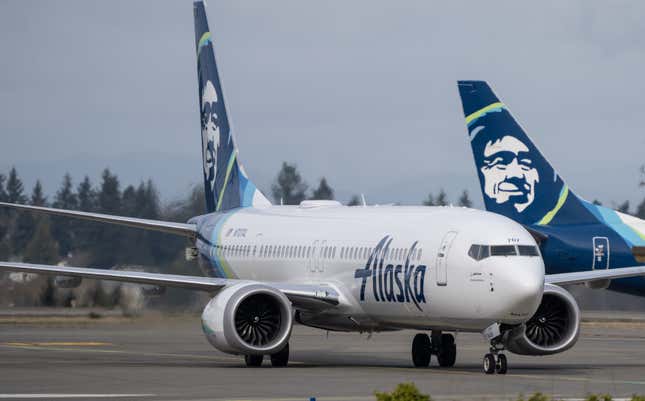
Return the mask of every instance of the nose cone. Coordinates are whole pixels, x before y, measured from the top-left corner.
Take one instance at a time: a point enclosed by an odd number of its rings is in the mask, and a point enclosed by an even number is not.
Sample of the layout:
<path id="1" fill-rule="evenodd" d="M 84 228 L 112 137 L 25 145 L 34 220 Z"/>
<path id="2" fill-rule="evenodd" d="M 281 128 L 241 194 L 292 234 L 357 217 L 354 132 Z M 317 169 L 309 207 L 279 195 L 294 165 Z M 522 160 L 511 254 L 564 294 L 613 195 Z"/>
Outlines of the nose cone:
<path id="1" fill-rule="evenodd" d="M 503 307 L 500 311 L 500 320 L 505 323 L 514 324 L 521 323 L 529 319 L 537 310 L 542 298 L 544 287 L 544 264 L 542 258 L 538 257 L 519 257 L 515 258 L 510 258 L 501 265 L 495 280 L 495 290 L 500 298 L 499 301 Z"/>

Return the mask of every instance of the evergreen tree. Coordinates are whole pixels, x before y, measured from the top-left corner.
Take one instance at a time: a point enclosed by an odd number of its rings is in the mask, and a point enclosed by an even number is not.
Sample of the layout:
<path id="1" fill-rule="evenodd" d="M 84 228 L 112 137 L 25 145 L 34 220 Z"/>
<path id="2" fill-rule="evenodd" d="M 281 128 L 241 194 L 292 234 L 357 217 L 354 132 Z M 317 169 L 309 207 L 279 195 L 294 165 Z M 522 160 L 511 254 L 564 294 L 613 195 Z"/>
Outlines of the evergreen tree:
<path id="1" fill-rule="evenodd" d="M 150 178 L 145 184 L 141 183 L 137 189 L 136 198 L 136 208 L 138 217 L 149 219 L 160 219 L 160 203 L 158 193 L 154 184 Z M 201 214 L 201 212 L 194 214 L 196 215 Z"/>
<path id="2" fill-rule="evenodd" d="M 31 263 L 50 264 L 54 265 L 58 263 L 58 245 L 51 234 L 50 219 L 46 216 L 42 216 L 38 221 L 33 237 L 30 240 L 25 250 L 24 257 L 25 262 Z"/>
<path id="3" fill-rule="evenodd" d="M 78 209 L 78 196 L 74 193 L 72 179 L 69 173 L 65 173 L 61 186 L 57 192 L 53 203 L 53 207 L 63 209 L 75 210 Z"/>
<path id="4" fill-rule="evenodd" d="M 9 177 L 7 181 L 6 187 L 7 195 L 7 199 L 9 203 L 17 203 L 22 204 L 26 203 L 27 199 L 24 193 L 24 189 L 23 184 L 17 174 L 15 167 L 13 167 L 10 171 Z"/>
<path id="5" fill-rule="evenodd" d="M 32 239 L 38 219 L 30 212 L 20 211 L 15 217 L 14 229 L 11 235 L 13 242 L 12 246 L 14 251 L 19 253 L 23 251 L 25 247 Z M 39 180 L 37 180 L 32 192 L 29 204 L 36 206 L 46 206 L 46 199 L 43 193 L 41 184 Z M 14 182 L 17 183 L 13 188 L 19 188 L 18 192 L 22 194 L 22 184 L 15 174 L 16 178 Z M 26 198 L 23 194 L 21 198 Z"/>
<path id="6" fill-rule="evenodd" d="M 49 264 L 54 265 L 58 263 L 58 245 L 52 235 L 50 228 L 50 222 L 48 216 L 40 216 L 37 220 L 37 225 L 33 236 L 26 247 L 24 255 L 24 260 L 29 263 Z M 54 291 L 53 280 L 47 277 L 46 286 L 42 289 L 41 298 L 41 305 L 50 306 L 54 304 Z"/>
<path id="7" fill-rule="evenodd" d="M 603 204 L 597 199 L 594 199 L 592 203 L 595 205 L 598 205 L 599 206 Z"/>
<path id="8" fill-rule="evenodd" d="M 468 207 L 468 208 L 472 207 L 472 202 L 469 197 L 468 191 L 466 190 L 465 189 L 462 193 L 462 194 L 459 199 L 459 205 L 464 207 Z"/>
<path id="9" fill-rule="evenodd" d="M 52 234 L 59 245 L 60 256 L 66 257 L 74 248 L 76 235 L 77 234 L 75 225 L 78 221 L 66 217 L 52 216 Z M 74 191 L 71 176 L 67 172 L 64 177 L 61 186 L 57 192 L 53 203 L 53 207 L 61 209 L 78 210 L 78 197 Z"/>
<path id="10" fill-rule="evenodd" d="M 325 177 L 323 177 L 320 181 L 318 188 L 314 189 L 311 199 L 320 200 L 334 200 L 334 193 L 333 189 L 329 186 Z"/>
<path id="11" fill-rule="evenodd" d="M 123 192 L 122 201 L 122 214 L 126 216 L 135 217 L 140 217 L 137 208 L 137 192 L 133 186 L 129 185 Z"/>
<path id="12" fill-rule="evenodd" d="M 361 200 L 359 196 L 357 195 L 353 195 L 347 204 L 349 206 L 356 206 L 361 205 Z"/>
<path id="13" fill-rule="evenodd" d="M 307 185 L 303 180 L 295 165 L 291 165 L 285 162 L 284 161 L 275 183 L 272 187 L 273 196 L 276 203 L 280 203 L 281 202 L 286 205 L 296 205 L 306 198 Z"/>
<path id="14" fill-rule="evenodd" d="M 122 260 L 123 253 L 121 251 L 122 228 L 107 225 L 103 225 L 98 231 L 95 231 L 96 237 L 94 245 L 92 246 L 94 263 L 99 266 L 108 268 L 113 266 L 118 262 Z M 98 208 L 101 213 L 117 215 L 122 214 L 122 201 L 118 177 L 110 172 L 109 169 L 105 169 L 102 174 L 102 181 L 98 197 Z"/>
<path id="15" fill-rule="evenodd" d="M 90 180 L 88 176 L 85 176 L 83 181 L 79 185 L 77 190 L 78 206 L 79 210 L 89 212 L 96 211 L 97 207 L 97 195 L 93 188 Z"/>
<path id="16" fill-rule="evenodd" d="M 97 223 L 76 219 L 67 219 L 68 223 L 72 229 L 75 239 L 69 248 L 76 249 L 87 250 L 94 246 L 98 231 L 103 227 Z M 97 195 L 88 176 L 85 176 L 82 182 L 78 185 L 77 192 L 77 208 L 82 211 L 91 212 L 97 211 Z"/>
<path id="17" fill-rule="evenodd" d="M 8 200 L 8 195 L 5 189 L 5 185 L 6 177 L 2 174 L 0 174 L 0 202 L 7 202 Z"/>
<path id="18" fill-rule="evenodd" d="M 427 197 L 423 202 L 423 205 L 426 206 L 434 206 L 436 205 L 434 195 L 431 193 L 429 193 Z"/>
<path id="19" fill-rule="evenodd" d="M 121 214 L 121 195 L 118 177 L 114 175 L 106 168 L 102 174 L 102 182 L 100 191 L 98 195 L 98 204 L 100 212 L 110 214 Z"/>
<path id="20" fill-rule="evenodd" d="M 446 206 L 448 203 L 447 195 L 445 191 L 442 189 L 441 188 L 440 192 L 437 197 L 436 201 L 436 205 L 439 206 Z"/>
<path id="21" fill-rule="evenodd" d="M 36 206 L 47 206 L 47 200 L 45 196 L 44 195 L 42 187 L 40 180 L 37 180 L 35 185 L 32 191 L 30 204 Z"/>

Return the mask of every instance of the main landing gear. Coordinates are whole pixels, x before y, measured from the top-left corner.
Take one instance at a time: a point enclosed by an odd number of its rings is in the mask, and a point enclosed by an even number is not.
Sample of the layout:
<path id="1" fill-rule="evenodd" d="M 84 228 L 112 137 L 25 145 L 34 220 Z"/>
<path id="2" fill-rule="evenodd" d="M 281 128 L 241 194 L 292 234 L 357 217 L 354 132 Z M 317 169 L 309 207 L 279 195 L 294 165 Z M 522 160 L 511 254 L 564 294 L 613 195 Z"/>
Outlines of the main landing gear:
<path id="1" fill-rule="evenodd" d="M 456 359 L 456 347 L 453 334 L 443 334 L 439 331 L 433 331 L 431 339 L 427 334 L 420 333 L 414 336 L 412 347 L 412 359 L 415 367 L 425 367 L 429 366 L 432 355 L 436 355 L 439 366 L 444 367 L 450 367 L 454 366 Z"/>
<path id="2" fill-rule="evenodd" d="M 500 374 L 506 374 L 508 369 L 507 360 L 506 356 L 502 352 L 504 348 L 499 348 L 497 344 L 492 343 L 490 348 L 490 352 L 485 355 L 483 359 L 483 367 L 484 373 L 489 374 L 497 373 Z"/>
<path id="3" fill-rule="evenodd" d="M 271 365 L 274 367 L 286 367 L 288 363 L 289 355 L 289 344 L 287 343 L 284 348 L 276 353 L 270 355 Z M 245 362 L 247 367 L 257 367 L 261 366 L 265 355 L 244 355 Z"/>

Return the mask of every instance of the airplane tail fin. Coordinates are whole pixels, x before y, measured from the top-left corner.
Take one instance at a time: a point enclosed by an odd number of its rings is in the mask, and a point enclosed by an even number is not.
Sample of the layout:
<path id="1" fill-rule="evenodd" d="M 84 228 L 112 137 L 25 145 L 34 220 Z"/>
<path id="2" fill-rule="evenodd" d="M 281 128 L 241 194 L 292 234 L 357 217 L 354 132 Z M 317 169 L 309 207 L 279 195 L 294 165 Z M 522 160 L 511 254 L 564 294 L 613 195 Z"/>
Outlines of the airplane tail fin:
<path id="1" fill-rule="evenodd" d="M 525 225 L 535 225 L 580 224 L 598 221 L 586 202 L 577 197 L 570 189 L 512 116 L 505 104 L 503 104 L 485 81 L 459 81 L 458 86 L 474 158 L 485 204 L 487 210 L 509 217 Z"/>
<path id="2" fill-rule="evenodd" d="M 204 2 L 197 0 L 194 4 L 195 33 L 199 92 L 199 100 L 201 120 L 203 168 L 207 212 L 222 211 L 240 207 L 261 206 L 271 205 L 268 200 L 249 179 L 238 157 L 238 150 L 233 139 L 232 133 L 216 63 L 213 45 L 213 37 L 209 29 Z"/>

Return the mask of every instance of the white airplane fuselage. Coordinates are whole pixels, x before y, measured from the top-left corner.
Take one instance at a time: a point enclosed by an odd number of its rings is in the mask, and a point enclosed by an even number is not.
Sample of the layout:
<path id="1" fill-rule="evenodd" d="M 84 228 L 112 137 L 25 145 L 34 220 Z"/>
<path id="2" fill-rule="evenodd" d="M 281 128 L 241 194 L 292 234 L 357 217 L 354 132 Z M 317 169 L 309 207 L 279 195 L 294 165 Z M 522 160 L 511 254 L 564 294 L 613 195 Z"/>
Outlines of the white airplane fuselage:
<path id="1" fill-rule="evenodd" d="M 200 257 L 200 266 L 210 275 L 254 281 L 329 285 L 341 295 L 341 306 L 313 315 L 302 315 L 295 317 L 302 323 L 325 329 L 353 331 L 374 331 L 410 328 L 421 329 L 480 331 L 494 323 L 520 324 L 526 321 L 535 313 L 542 298 L 544 282 L 544 264 L 540 256 L 491 256 L 478 261 L 468 254 L 472 245 L 527 245 L 537 247 L 533 237 L 520 225 L 505 217 L 477 210 L 458 207 L 418 207 L 388 206 L 346 207 L 335 202 L 311 201 L 297 206 L 272 206 L 264 208 L 244 208 L 197 217 L 190 221 L 197 223 L 199 235 L 196 242 Z"/>

